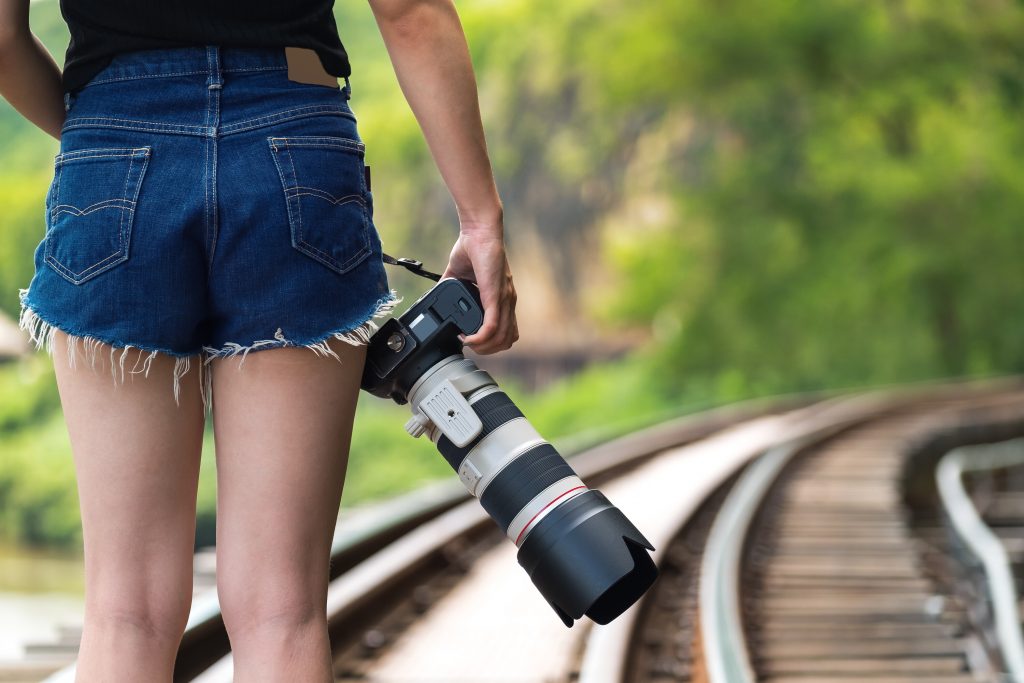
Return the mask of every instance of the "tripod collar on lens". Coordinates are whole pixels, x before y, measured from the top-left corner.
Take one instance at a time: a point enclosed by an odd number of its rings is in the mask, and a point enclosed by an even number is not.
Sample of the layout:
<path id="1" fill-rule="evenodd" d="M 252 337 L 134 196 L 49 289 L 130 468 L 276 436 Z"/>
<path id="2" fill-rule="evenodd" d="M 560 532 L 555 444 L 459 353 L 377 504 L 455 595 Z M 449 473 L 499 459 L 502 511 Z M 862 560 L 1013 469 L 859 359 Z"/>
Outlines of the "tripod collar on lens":
<path id="1" fill-rule="evenodd" d="M 445 378 L 416 403 L 413 415 L 406 424 L 406 430 L 412 437 L 419 437 L 433 424 L 456 445 L 462 447 L 474 439 L 482 430 L 483 424 L 464 396 L 449 379 Z"/>

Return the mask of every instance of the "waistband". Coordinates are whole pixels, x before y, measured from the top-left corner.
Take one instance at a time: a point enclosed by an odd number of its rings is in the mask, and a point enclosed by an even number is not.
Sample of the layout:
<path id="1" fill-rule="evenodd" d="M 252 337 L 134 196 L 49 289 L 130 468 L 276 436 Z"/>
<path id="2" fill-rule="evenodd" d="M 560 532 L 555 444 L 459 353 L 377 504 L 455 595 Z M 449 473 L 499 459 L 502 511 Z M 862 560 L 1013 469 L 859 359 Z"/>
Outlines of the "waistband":
<path id="1" fill-rule="evenodd" d="M 124 51 L 114 55 L 105 69 L 104 77 L 156 75 L 179 72 L 206 72 L 212 74 L 274 68 L 287 68 L 284 47 L 241 47 L 214 45 L 197 45 Z"/>
<path id="2" fill-rule="evenodd" d="M 253 47 L 210 45 L 203 45 L 135 50 L 117 53 L 93 82 L 98 82 L 187 73 L 208 73 L 207 83 L 211 85 L 220 84 L 224 73 L 279 69 L 288 70 L 288 64 L 284 47 Z M 348 79 L 344 77 L 345 89 L 349 89 Z"/>

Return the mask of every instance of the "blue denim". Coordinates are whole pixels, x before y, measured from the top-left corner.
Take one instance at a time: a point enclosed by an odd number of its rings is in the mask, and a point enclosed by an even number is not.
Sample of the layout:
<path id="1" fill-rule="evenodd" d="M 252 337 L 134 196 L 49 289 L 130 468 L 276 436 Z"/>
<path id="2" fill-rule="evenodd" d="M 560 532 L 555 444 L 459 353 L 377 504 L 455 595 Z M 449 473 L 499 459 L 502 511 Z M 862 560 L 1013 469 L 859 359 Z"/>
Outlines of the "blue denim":
<path id="1" fill-rule="evenodd" d="M 364 345 L 377 326 L 372 319 L 386 316 L 400 299 L 389 286 L 382 259 L 381 241 L 372 220 L 373 202 L 364 171 L 364 148 L 349 101 L 351 89 L 290 81 L 284 48 L 244 48 L 213 45 L 121 52 L 83 87 L 65 94 L 66 118 L 46 200 L 46 232 L 34 253 L 35 272 L 28 288 L 19 290 L 22 307 L 20 323 L 36 344 L 51 353 L 54 327 L 95 348 L 100 341 L 111 346 L 111 373 L 116 377 L 114 350 L 121 351 L 120 376 L 124 382 L 124 356 L 130 346 L 150 352 L 140 371 L 148 375 L 150 361 L 157 352 L 177 357 L 172 391 L 178 401 L 180 379 L 196 356 L 200 371 L 214 358 L 285 346 L 300 346 L 338 358 L 325 342 L 331 338 Z M 202 382 L 204 406 L 210 407 L 210 372 Z"/>

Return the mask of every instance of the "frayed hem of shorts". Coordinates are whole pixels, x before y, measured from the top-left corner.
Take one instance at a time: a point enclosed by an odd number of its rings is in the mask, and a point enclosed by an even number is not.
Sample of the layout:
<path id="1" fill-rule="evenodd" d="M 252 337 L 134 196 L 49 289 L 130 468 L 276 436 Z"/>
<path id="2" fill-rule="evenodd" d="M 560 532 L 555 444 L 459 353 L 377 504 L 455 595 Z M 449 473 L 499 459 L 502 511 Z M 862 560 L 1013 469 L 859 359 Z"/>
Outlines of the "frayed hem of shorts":
<path id="1" fill-rule="evenodd" d="M 340 358 L 334 350 L 329 347 L 328 341 L 333 338 L 355 346 L 368 344 L 371 336 L 379 327 L 373 319 L 389 316 L 402 299 L 393 288 L 389 294 L 385 295 L 375 303 L 364 317 L 365 321 L 356 327 L 343 328 L 325 333 L 318 338 L 308 342 L 297 342 L 287 339 L 279 326 L 273 339 L 258 340 L 245 347 L 235 342 L 227 342 L 220 349 L 207 346 L 202 347 L 206 355 L 205 364 L 217 358 L 241 354 L 242 358 L 238 365 L 239 369 L 250 351 L 289 346 L 309 348 L 319 355 L 332 356 L 340 362 Z"/>
<path id="2" fill-rule="evenodd" d="M 117 366 L 120 366 L 121 384 L 125 382 L 125 358 L 131 347 L 150 353 L 143 362 L 141 354 L 129 374 L 143 374 L 147 378 L 153 359 L 158 352 L 176 358 L 173 374 L 173 391 L 176 405 L 180 405 L 180 380 L 189 370 L 192 356 L 201 355 L 201 351 L 190 354 L 184 354 L 167 349 L 136 345 L 80 332 L 45 319 L 27 300 L 28 289 L 19 289 L 21 311 L 19 317 L 19 328 L 27 333 L 36 350 L 44 350 L 48 355 L 53 356 L 53 337 L 58 328 L 68 336 L 68 365 L 75 369 L 76 349 L 79 342 L 83 345 L 85 355 L 94 371 L 98 344 L 111 346 L 110 364 L 113 381 L 117 384 Z M 208 409 L 210 404 L 211 381 L 210 373 L 203 371 L 204 363 L 199 363 L 199 369 L 204 411 Z M 114 353 L 121 350 L 120 362 L 114 361 Z M 140 360 L 143 368 L 138 369 Z"/>

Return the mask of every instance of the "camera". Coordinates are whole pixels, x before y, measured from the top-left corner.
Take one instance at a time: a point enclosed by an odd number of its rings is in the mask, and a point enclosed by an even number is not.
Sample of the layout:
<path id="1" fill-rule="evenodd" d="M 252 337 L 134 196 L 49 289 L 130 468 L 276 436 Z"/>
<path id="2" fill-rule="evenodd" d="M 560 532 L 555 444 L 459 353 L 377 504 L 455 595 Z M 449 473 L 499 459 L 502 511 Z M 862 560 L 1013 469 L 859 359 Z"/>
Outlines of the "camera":
<path id="1" fill-rule="evenodd" d="M 473 334 L 483 323 L 483 310 L 476 285 L 468 280 L 445 277 L 399 316 L 388 319 L 370 338 L 361 388 L 374 395 L 411 406 L 412 416 L 404 427 L 413 438 L 426 434 L 497 525 L 518 548 L 517 560 L 567 627 L 585 615 L 599 624 L 609 623 L 639 599 L 659 575 L 649 552 L 654 547 L 600 491 L 589 489 L 562 456 L 535 429 L 489 373 L 464 356 L 460 334 Z"/>

